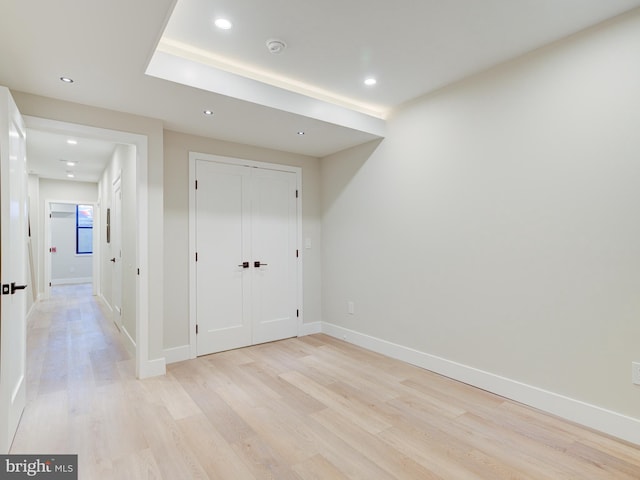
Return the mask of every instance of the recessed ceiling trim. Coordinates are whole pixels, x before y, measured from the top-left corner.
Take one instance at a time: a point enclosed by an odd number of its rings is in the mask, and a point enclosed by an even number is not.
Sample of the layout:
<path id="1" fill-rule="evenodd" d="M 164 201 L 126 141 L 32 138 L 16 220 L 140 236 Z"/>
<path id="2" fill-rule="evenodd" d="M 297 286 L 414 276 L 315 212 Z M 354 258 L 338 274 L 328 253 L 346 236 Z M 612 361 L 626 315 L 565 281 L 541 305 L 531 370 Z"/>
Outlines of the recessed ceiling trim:
<path id="1" fill-rule="evenodd" d="M 161 52 L 219 69 L 231 73 L 320 100 L 331 103 L 382 119 L 386 118 L 390 107 L 360 102 L 347 97 L 338 95 L 334 93 L 303 82 L 298 81 L 250 66 L 242 63 L 178 41 L 163 37 L 156 48 L 156 53 Z"/>
<path id="2" fill-rule="evenodd" d="M 345 127 L 381 137 L 386 136 L 386 121 L 379 117 L 368 114 L 327 101 L 275 86 L 180 56 L 157 50 L 154 54 L 145 72 L 148 75 L 227 96 Z"/>

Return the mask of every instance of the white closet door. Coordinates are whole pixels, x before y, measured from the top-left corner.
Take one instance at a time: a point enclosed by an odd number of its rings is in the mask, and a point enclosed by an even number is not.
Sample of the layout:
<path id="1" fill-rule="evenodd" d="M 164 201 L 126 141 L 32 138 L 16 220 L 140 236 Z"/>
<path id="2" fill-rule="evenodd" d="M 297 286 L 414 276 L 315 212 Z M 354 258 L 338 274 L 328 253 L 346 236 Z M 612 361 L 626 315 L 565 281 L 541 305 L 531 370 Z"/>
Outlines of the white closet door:
<path id="1" fill-rule="evenodd" d="M 296 255 L 297 225 L 296 174 L 288 172 L 217 163 L 203 160 L 196 162 L 197 189 L 196 194 L 196 292 L 197 354 L 201 355 L 295 336 L 297 332 L 297 259 Z"/>
<path id="2" fill-rule="evenodd" d="M 252 169 L 252 190 L 253 196 L 251 245 L 253 270 L 252 275 L 253 344 L 261 343 L 296 336 L 297 332 L 296 299 L 297 272 L 296 263 L 297 218 L 296 207 L 296 177 L 294 173 L 270 170 Z"/>
<path id="3" fill-rule="evenodd" d="M 243 262 L 249 262 L 250 219 L 249 172 L 245 167 L 225 165 L 206 161 L 198 161 L 196 167 L 198 186 L 196 193 L 196 249 L 197 253 L 196 272 L 197 303 L 196 312 L 198 328 L 197 349 L 199 355 L 250 345 L 252 332 L 250 310 L 250 276 L 245 274 L 252 269 L 242 267 Z"/>

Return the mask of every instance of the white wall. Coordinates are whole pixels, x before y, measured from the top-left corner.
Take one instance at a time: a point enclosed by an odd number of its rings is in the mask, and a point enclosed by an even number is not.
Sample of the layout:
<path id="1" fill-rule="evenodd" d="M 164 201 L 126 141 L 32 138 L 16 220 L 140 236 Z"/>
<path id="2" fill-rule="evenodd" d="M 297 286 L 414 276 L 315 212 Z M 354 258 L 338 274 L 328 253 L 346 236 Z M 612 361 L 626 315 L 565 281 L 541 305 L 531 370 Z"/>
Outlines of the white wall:
<path id="1" fill-rule="evenodd" d="M 336 332 L 372 337 L 488 373 L 553 393 L 559 402 L 566 397 L 640 421 L 640 387 L 631 384 L 631 362 L 640 360 L 640 37 L 640 11 L 631 14 L 409 104 L 393 115 L 387 139 L 334 155 L 322 160 L 323 240 L 323 316 Z M 355 315 L 347 315 L 347 301 L 355 302 Z"/>
<path id="2" fill-rule="evenodd" d="M 304 300 L 303 319 L 305 323 L 321 322 L 320 284 L 321 280 L 321 257 L 319 174 L 320 163 L 317 158 L 270 150 L 183 134 L 165 130 L 164 196 L 165 232 L 165 290 L 167 294 L 164 300 L 165 320 L 165 349 L 189 346 L 189 263 L 188 250 L 189 177 L 188 160 L 190 151 L 302 167 L 302 181 L 303 237 L 311 240 L 312 248 L 302 250 L 304 266 L 303 279 Z"/>
<path id="3" fill-rule="evenodd" d="M 92 254 L 76 254 L 76 203 L 51 203 L 50 227 L 51 247 L 55 247 L 55 251 L 51 253 L 51 281 L 53 285 L 88 282 L 92 281 L 93 272 L 92 265 L 93 261 Z"/>
<path id="4" fill-rule="evenodd" d="M 136 278 L 137 274 L 136 251 L 137 238 L 136 233 L 136 147 L 131 145 L 117 145 L 112 157 L 103 174 L 99 184 L 101 216 L 106 226 L 107 208 L 113 212 L 113 188 L 115 180 L 120 178 L 122 195 L 121 241 L 122 257 L 121 265 L 122 279 L 121 284 L 122 298 L 122 326 L 131 341 L 130 347 L 134 347 L 136 340 Z M 108 259 L 120 256 L 115 252 L 113 242 L 106 243 L 106 227 L 100 240 L 102 254 L 100 259 L 101 267 L 101 293 L 108 304 L 113 306 L 113 263 Z"/>
<path id="5" fill-rule="evenodd" d="M 44 294 L 45 283 L 50 280 L 44 278 L 45 270 L 44 262 L 48 260 L 46 256 L 48 255 L 49 239 L 44 238 L 45 232 L 44 226 L 45 218 L 48 217 L 47 202 L 52 201 L 74 203 L 96 203 L 98 200 L 98 190 L 97 183 L 46 179 L 39 178 L 38 181 L 38 192 L 37 196 L 39 200 L 38 209 L 38 217 L 37 228 L 34 229 L 35 222 L 32 221 L 32 239 L 37 239 L 34 245 L 38 252 L 38 289 L 39 295 Z"/>

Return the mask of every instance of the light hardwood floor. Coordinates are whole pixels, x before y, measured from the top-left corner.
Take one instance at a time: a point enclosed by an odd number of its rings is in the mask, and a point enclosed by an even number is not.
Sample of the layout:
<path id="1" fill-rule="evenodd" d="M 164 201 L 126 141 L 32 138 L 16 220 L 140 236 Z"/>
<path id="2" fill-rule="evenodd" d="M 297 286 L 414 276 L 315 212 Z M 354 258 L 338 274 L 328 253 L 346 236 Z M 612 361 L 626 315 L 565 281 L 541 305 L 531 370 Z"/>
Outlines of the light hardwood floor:
<path id="1" fill-rule="evenodd" d="M 168 366 L 167 376 L 140 381 L 133 378 L 134 363 L 119 341 L 117 331 L 88 287 L 59 287 L 50 301 L 40 303 L 28 327 L 28 402 L 11 453 L 79 453 L 80 479 L 224 479 L 369 479 L 551 479 L 640 479 L 640 449 L 472 387 L 353 346 L 324 335 L 314 335 L 212 355 Z"/>

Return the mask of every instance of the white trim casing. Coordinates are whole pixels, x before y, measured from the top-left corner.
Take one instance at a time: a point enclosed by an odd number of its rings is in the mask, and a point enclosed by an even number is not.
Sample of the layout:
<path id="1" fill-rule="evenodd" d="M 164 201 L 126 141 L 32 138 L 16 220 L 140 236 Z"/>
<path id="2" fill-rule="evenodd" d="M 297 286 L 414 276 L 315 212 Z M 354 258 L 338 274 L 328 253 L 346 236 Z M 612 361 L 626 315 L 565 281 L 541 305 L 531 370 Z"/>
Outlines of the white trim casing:
<path id="1" fill-rule="evenodd" d="M 499 395 L 607 434 L 635 444 L 640 445 L 640 421 L 636 419 L 593 405 L 533 386 L 426 353 L 351 330 L 326 322 L 322 322 L 322 332 L 331 336 L 387 356 L 391 357 Z"/>
<path id="2" fill-rule="evenodd" d="M 150 299 L 149 290 L 150 277 L 149 272 L 149 234 L 148 225 L 149 221 L 148 180 L 148 136 L 130 134 L 132 139 L 135 137 L 136 153 L 136 179 L 137 221 L 137 236 L 136 255 L 138 262 L 138 271 L 136 287 L 137 295 L 136 310 L 136 376 L 141 379 L 166 374 L 166 358 L 149 359 L 149 303 Z"/>
<path id="3" fill-rule="evenodd" d="M 50 130 L 65 134 L 71 132 L 92 138 L 97 138 L 136 146 L 136 183 L 137 239 L 136 250 L 137 266 L 141 273 L 137 275 L 136 292 L 136 376 L 141 379 L 166 373 L 164 357 L 149 360 L 149 287 L 150 279 L 148 271 L 149 259 L 149 235 L 148 164 L 149 160 L 147 135 L 114 130 L 30 116 L 24 116 L 27 128 Z M 101 233 L 95 233 L 96 239 Z"/>

